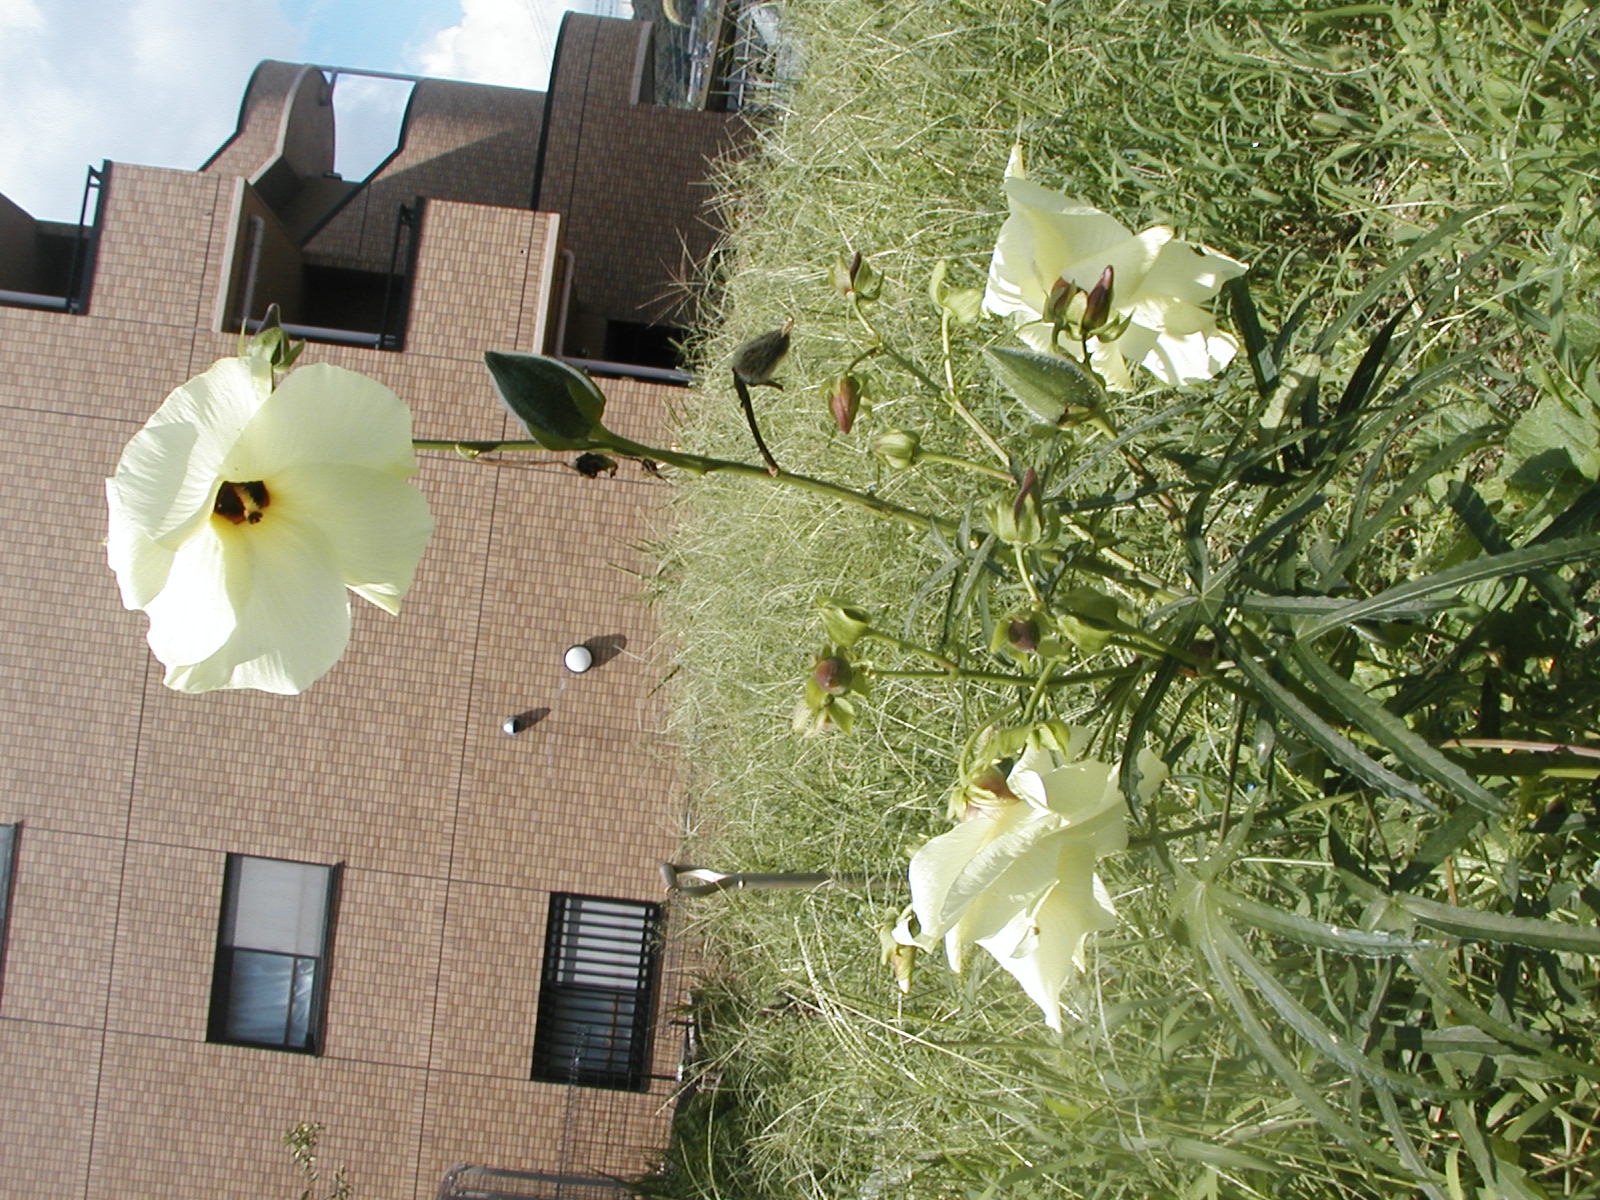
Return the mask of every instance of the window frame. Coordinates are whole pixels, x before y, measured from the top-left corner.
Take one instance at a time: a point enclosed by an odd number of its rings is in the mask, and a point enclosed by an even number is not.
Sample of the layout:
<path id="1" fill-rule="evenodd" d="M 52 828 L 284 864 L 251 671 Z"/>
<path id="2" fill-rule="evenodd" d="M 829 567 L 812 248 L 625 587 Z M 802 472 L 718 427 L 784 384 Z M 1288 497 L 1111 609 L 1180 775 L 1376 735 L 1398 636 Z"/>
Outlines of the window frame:
<path id="1" fill-rule="evenodd" d="M 665 907 L 657 902 L 571 893 L 551 893 L 544 946 L 530 1080 L 637 1092 L 648 1091 L 661 967 Z M 585 1065 L 580 1059 L 592 1023 L 583 1019 L 610 1008 L 612 1021 L 599 1046 L 599 1065 Z M 631 985 L 595 983 L 594 977 L 618 977 L 631 968 Z M 618 956 L 628 956 L 636 943 L 637 952 L 630 962 L 618 962 Z M 591 976 L 588 982 L 577 982 L 570 977 L 578 972 Z M 625 1024 L 619 1025 L 615 1018 L 626 1010 Z M 595 951 L 608 940 L 613 948 Z M 597 906 L 587 914 L 585 906 Z"/>
<path id="2" fill-rule="evenodd" d="M 0 823 L 0 989 L 4 984 L 6 952 L 9 937 L 9 922 L 15 883 L 17 854 L 21 831 L 21 822 Z"/>
<path id="3" fill-rule="evenodd" d="M 229 852 L 226 857 L 217 930 L 206 1038 L 209 1043 L 264 1049 L 316 1056 L 322 1052 L 334 925 L 343 866 Z M 237 896 L 243 864 L 250 861 L 285 863 L 326 872 L 319 954 L 313 955 L 236 944 L 229 939 L 230 925 L 236 923 Z M 283 1039 L 277 1041 L 243 1036 L 230 1029 L 229 1012 L 234 995 L 235 968 L 241 953 L 260 958 L 268 957 L 293 959 L 290 978 L 290 1003 L 285 1009 L 285 1030 Z M 290 1024 L 293 1018 L 293 979 L 301 961 L 313 964 L 303 1044 L 294 1044 Z"/>

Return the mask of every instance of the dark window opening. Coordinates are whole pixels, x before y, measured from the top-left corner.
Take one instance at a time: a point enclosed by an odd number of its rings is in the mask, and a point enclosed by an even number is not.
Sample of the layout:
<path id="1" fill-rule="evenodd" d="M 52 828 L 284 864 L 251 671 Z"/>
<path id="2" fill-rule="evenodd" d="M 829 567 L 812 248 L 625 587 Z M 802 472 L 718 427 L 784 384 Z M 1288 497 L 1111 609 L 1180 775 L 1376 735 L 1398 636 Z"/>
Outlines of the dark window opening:
<path id="1" fill-rule="evenodd" d="M 680 348 L 685 338 L 685 331 L 674 326 L 607 320 L 604 359 L 611 362 L 671 370 L 682 370 L 683 364 Z"/>
<path id="2" fill-rule="evenodd" d="M 103 206 L 105 171 L 89 167 L 77 224 L 35 220 L 8 200 L 0 196 L 0 304 L 75 314 L 87 312 Z"/>
<path id="3" fill-rule="evenodd" d="M 410 285 L 414 273 L 417 245 L 417 210 L 411 206 L 399 207 L 387 270 L 353 269 L 306 262 L 276 216 L 261 209 L 257 198 L 257 212 L 247 214 L 242 227 L 240 252 L 229 307 L 232 330 L 257 331 L 270 306 L 278 305 L 280 325 L 291 336 L 305 340 L 397 351 L 403 349 L 410 306 Z"/>
<path id="4" fill-rule="evenodd" d="M 365 333 L 380 337 L 385 331 L 386 311 L 391 303 L 399 281 L 390 276 L 377 272 L 308 265 L 303 270 L 303 301 L 299 323 L 308 326 Z"/>
<path id="5" fill-rule="evenodd" d="M 650 1048 L 660 952 L 662 909 L 658 904 L 555 893 L 547 929 L 531 1075 L 532 1079 L 642 1092 L 648 1085 Z"/>
<path id="6" fill-rule="evenodd" d="M 240 855 L 228 855 L 207 1036 L 209 1041 L 318 1054 L 327 984 L 327 953 L 334 903 L 335 867 Z"/>

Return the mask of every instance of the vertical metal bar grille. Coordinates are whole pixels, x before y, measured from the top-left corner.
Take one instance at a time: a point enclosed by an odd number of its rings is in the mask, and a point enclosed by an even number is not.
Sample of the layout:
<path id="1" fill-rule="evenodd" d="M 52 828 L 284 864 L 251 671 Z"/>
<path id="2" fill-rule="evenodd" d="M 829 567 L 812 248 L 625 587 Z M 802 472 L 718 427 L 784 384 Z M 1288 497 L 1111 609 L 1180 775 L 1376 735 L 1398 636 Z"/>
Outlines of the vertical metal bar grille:
<path id="1" fill-rule="evenodd" d="M 534 1045 L 532 1079 L 641 1091 L 647 1086 L 650 1039 L 658 970 L 662 908 L 658 904 L 556 893 L 551 897 Z"/>
<path id="2" fill-rule="evenodd" d="M 79 222 L 74 237 L 66 295 L 66 308 L 68 312 L 80 314 L 87 311 L 94 258 L 98 243 L 104 199 L 105 172 L 89 166 L 80 207 Z M 95 198 L 95 213 L 92 227 L 88 222 L 91 193 Z"/>

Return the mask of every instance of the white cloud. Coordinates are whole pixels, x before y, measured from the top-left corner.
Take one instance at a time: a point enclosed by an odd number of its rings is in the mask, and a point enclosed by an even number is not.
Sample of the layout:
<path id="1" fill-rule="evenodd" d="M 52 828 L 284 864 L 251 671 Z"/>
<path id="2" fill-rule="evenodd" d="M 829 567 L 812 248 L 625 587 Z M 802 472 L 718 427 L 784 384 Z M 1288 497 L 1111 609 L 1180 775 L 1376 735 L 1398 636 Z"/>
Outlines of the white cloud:
<path id="1" fill-rule="evenodd" d="M 468 81 L 543 90 L 547 86 L 554 41 L 566 10 L 593 11 L 593 4 L 566 3 L 561 0 L 461 0 L 461 21 L 432 35 L 415 56 L 415 71 L 421 74 Z"/>
<path id="2" fill-rule="evenodd" d="M 194 169 L 233 132 L 244 90 L 255 64 L 263 58 L 300 59 L 301 37 L 283 15 L 277 0 L 261 0 L 248 4 L 191 0 L 0 0 L 0 111 L 9 115 L 0 125 L 0 191 L 38 218 L 76 220 L 85 167 L 109 159 Z"/>

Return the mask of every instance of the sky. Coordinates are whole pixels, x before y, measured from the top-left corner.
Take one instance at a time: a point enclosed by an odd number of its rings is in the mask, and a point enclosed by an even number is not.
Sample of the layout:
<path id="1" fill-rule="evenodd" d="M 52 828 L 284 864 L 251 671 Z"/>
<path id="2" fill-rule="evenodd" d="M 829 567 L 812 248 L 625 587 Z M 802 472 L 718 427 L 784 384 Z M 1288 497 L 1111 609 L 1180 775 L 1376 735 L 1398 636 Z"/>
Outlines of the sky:
<path id="1" fill-rule="evenodd" d="M 251 71 L 264 58 L 544 89 L 555 35 L 565 10 L 629 16 L 627 0 L 0 0 L 0 182 L 0 192 L 38 219 L 77 221 L 86 168 L 106 160 L 196 169 L 232 134 Z M 392 147 L 408 88 L 344 76 L 334 94 L 338 139 L 336 168 L 347 178 L 360 178 Z"/>

